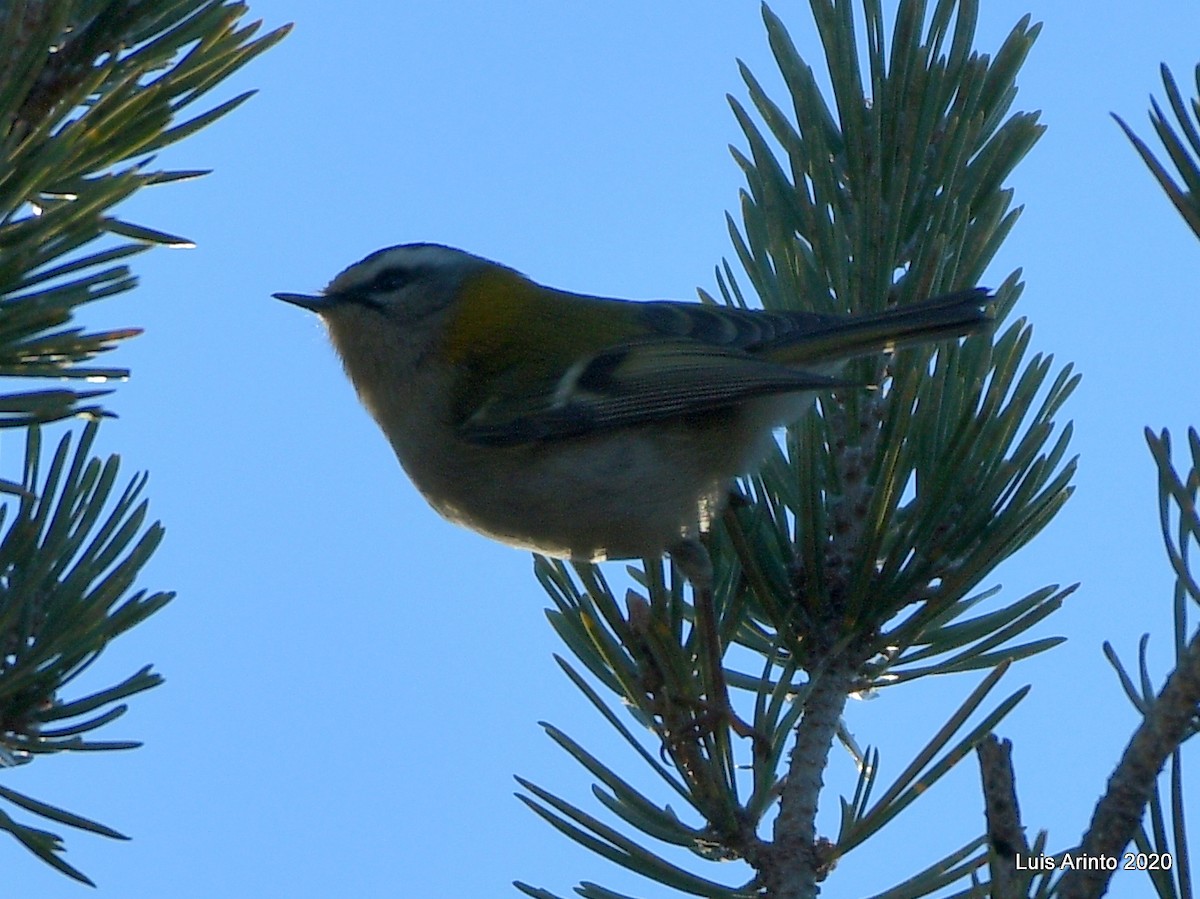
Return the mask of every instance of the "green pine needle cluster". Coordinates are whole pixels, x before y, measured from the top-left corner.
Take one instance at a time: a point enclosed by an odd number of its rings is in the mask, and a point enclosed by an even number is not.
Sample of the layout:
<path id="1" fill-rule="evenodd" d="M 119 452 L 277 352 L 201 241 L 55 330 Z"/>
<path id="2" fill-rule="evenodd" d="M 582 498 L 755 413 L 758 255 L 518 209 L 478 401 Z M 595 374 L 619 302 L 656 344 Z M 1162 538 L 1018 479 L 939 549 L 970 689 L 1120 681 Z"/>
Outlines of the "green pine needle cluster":
<path id="1" fill-rule="evenodd" d="M 0 199 L 0 375 L 103 382 L 128 376 L 124 369 L 82 364 L 140 332 L 136 327 L 94 332 L 71 324 L 76 307 L 131 289 L 136 284 L 125 259 L 154 245 L 187 246 L 188 240 L 121 219 L 113 208 L 140 188 L 187 179 L 204 172 L 153 170 L 153 153 L 199 130 L 248 99 L 248 92 L 187 119 L 180 116 L 227 76 L 281 39 L 285 29 L 254 39 L 259 24 L 240 25 L 246 5 L 190 0 L 163 3 L 132 0 L 15 0 L 0 9 Z M 57 389 L 0 394 L 0 425 L 19 426 L 102 410 L 94 401 L 108 391 Z"/>
<path id="2" fill-rule="evenodd" d="M 1010 750 L 990 733 L 1029 688 L 984 705 L 1013 662 L 1056 645 L 1057 637 L 1018 641 L 1075 589 L 1045 588 L 992 611 L 970 611 L 999 591 L 978 587 L 993 568 L 1035 536 L 1069 497 L 1075 460 L 1065 458 L 1072 427 L 1054 421 L 1079 378 L 1046 358 L 1025 359 L 1030 329 L 1019 319 L 994 338 L 901 353 L 872 373 L 880 391 L 833 394 L 795 428 L 733 504 L 711 539 L 721 607 L 721 653 L 731 644 L 762 667 L 725 676 L 753 702 L 751 752 L 740 755 L 728 720 L 711 718 L 711 681 L 681 581 L 655 559 L 634 570 L 623 608 L 597 569 L 539 559 L 535 571 L 554 604 L 550 621 L 593 680 L 559 658 L 569 678 L 672 794 L 679 808 L 651 798 L 559 729 L 546 725 L 548 735 L 594 777 L 593 794 L 624 831 L 524 779 L 522 800 L 558 830 L 607 859 L 681 893 L 729 899 L 814 896 L 838 859 L 873 838 L 974 749 L 979 754 L 989 829 L 878 895 L 894 899 L 932 895 L 1089 898 L 1106 892 L 1112 871 L 1104 866 L 1073 865 L 1054 872 L 1017 865 L 1017 857 L 1050 858 L 1046 831 L 1027 840 L 1013 780 Z M 750 152 L 732 151 L 746 176 L 741 225 L 728 219 L 736 255 L 755 293 L 766 308 L 870 309 L 976 283 L 1017 216 L 1003 182 L 1041 131 L 1032 114 L 1009 115 L 1016 74 L 1038 30 L 1022 19 L 993 59 L 971 50 L 977 5 L 969 0 L 900 3 L 889 47 L 878 1 L 809 0 L 828 66 L 832 107 L 778 18 L 764 7 L 768 36 L 792 102 L 788 113 L 741 67 L 756 118 L 731 97 Z M 1182 745 L 1200 732 L 1200 583 L 1191 564 L 1200 545 L 1200 433 L 1188 430 L 1189 469 L 1175 468 L 1169 432 L 1145 431 L 1157 471 L 1162 538 L 1174 576 L 1174 666 L 1160 689 L 1148 661 L 1149 634 L 1140 641 L 1136 673 L 1104 645 L 1121 687 L 1141 718 L 1078 844 L 1052 857 L 1117 858 L 1132 844 L 1158 897 L 1192 896 Z M 985 677 L 893 781 L 880 785 L 880 749 L 860 750 L 839 721 L 846 696 L 940 674 L 985 670 Z M 1185 99 L 1171 71 L 1161 67 L 1168 110 L 1152 98 L 1150 120 L 1175 175 L 1119 116 L 1118 123 L 1178 212 L 1200 237 L 1200 97 Z M 838 739 L 860 765 L 853 794 L 842 798 L 836 837 L 820 836 L 814 822 L 830 745 Z M 701 860 L 745 860 L 751 875 L 739 886 L 715 882 L 673 863 L 646 841 L 689 850 Z M 733 267 L 726 262 L 715 273 L 724 303 L 747 305 Z M 1010 312 L 1022 288 L 1015 271 L 995 294 L 998 324 Z M 611 889 L 584 882 L 575 891 L 588 899 L 620 899 Z M 603 691 L 613 694 L 651 738 L 630 730 Z M 527 896 L 558 899 L 549 891 L 518 883 Z"/>
<path id="3" fill-rule="evenodd" d="M 188 246 L 188 240 L 121 218 L 115 207 L 138 190 L 206 174 L 155 169 L 153 154 L 203 128 L 244 102 L 249 92 L 194 113 L 196 103 L 235 71 L 282 39 L 287 28 L 256 37 L 260 23 L 242 24 L 246 5 L 212 0 L 11 0 L 0 7 L 0 376 L 98 384 L 127 377 L 128 371 L 92 361 L 139 331 L 135 326 L 95 331 L 72 322 L 78 307 L 129 290 L 136 284 L 127 260 L 154 245 Z M 148 522 L 144 475 L 117 490 L 118 460 L 90 457 L 107 389 L 29 389 L 14 381 L 0 395 L 0 427 L 27 427 L 25 471 L 20 483 L 0 482 L 0 641 L 0 768 L 26 764 L 49 752 L 131 749 L 137 742 L 96 739 L 93 732 L 124 714 L 127 699 L 162 682 L 147 666 L 107 689 L 69 698 L 65 695 L 108 643 L 164 606 L 172 594 L 134 589 L 135 579 L 163 536 L 161 525 Z M 97 822 L 0 785 L 0 827 L 48 864 L 85 884 L 92 881 L 62 858 L 62 837 L 18 819 L 26 816 L 114 838 L 122 834 Z M 39 424 L 73 416 L 88 419 L 73 451 L 67 434 L 44 466 Z"/>
<path id="4" fill-rule="evenodd" d="M 655 559 L 629 572 L 636 585 L 619 601 L 597 568 L 538 559 L 535 572 L 554 604 L 549 619 L 583 669 L 560 658 L 564 671 L 673 799 L 656 801 L 559 729 L 546 725 L 548 734 L 595 778 L 592 794 L 622 826 L 613 825 L 525 779 L 523 800 L 557 829 L 615 863 L 683 893 L 728 899 L 807 895 L 840 859 L 879 832 L 967 755 L 1025 695 L 1026 687 L 992 698 L 1010 664 L 1061 642 L 1025 636 L 1075 589 L 1047 587 L 997 608 L 980 609 L 997 591 L 983 584 L 994 568 L 1038 534 L 1070 496 L 1075 460 L 1066 456 L 1072 429 L 1056 419 L 1079 378 L 1042 355 L 1026 358 L 1031 330 L 1024 320 L 1005 323 L 1023 287 L 1015 271 L 995 290 L 996 333 L 858 362 L 880 389 L 837 391 L 819 400 L 819 411 L 796 424 L 757 474 L 747 479 L 711 539 L 722 644 L 751 669 L 726 672 L 757 739 L 741 740 L 706 701 L 712 695 L 683 582 Z M 809 0 L 828 70 L 826 91 L 774 12 L 763 7 L 768 39 L 787 90 L 786 104 L 773 100 L 743 64 L 749 107 L 729 98 L 749 149 L 732 151 L 746 178 L 739 221 L 728 219 L 734 250 L 749 287 L 764 307 L 825 311 L 875 310 L 978 284 L 1018 215 L 1005 180 L 1042 132 L 1035 113 L 1011 113 L 1017 73 L 1039 30 L 1023 18 L 993 57 L 973 49 L 978 0 L 900 3 L 890 35 L 878 0 Z M 878 782 L 880 750 L 860 750 L 840 727 L 845 698 L 932 675 L 975 671 L 984 678 L 889 784 Z M 853 796 L 842 799 L 839 832 L 824 838 L 815 831 L 816 802 L 829 745 L 838 738 L 858 757 L 860 775 Z M 912 874 L 888 896 L 920 897 L 968 877 L 988 862 L 980 836 Z M 670 861 L 650 844 L 688 849 L 699 859 L 747 862 L 742 884 L 721 884 Z M 740 277 L 728 261 L 715 271 L 720 302 L 749 305 Z M 618 895 L 591 882 L 576 888 L 587 899 Z M 551 899 L 547 890 L 517 884 L 527 895 Z M 626 708 L 639 727 L 632 730 L 614 706 Z"/>
<path id="5" fill-rule="evenodd" d="M 1195 234 L 1200 238 L 1200 63 L 1195 68 L 1194 77 L 1198 96 L 1186 102 L 1172 73 L 1165 64 L 1160 69 L 1169 107 L 1177 122 L 1175 127 L 1156 99 L 1151 99 L 1151 123 L 1167 154 L 1168 158 L 1179 174 L 1182 185 L 1176 182 L 1165 165 L 1158 160 L 1145 142 L 1118 116 L 1114 117 L 1129 139 L 1167 196 Z"/>
<path id="6" fill-rule="evenodd" d="M 38 427 L 31 428 L 26 447 L 25 472 L 15 513 L 8 517 L 9 506 L 0 507 L 0 642 L 0 765 L 10 767 L 32 762 L 38 755 L 57 752 L 126 749 L 141 745 L 135 742 L 90 740 L 88 734 L 124 715 L 127 698 L 158 685 L 163 679 L 146 667 L 107 689 L 65 701 L 60 694 L 91 665 L 110 641 L 157 612 L 174 594 L 139 590 L 130 594 L 134 580 L 161 540 L 164 528 L 158 523 L 146 524 L 148 502 L 140 497 L 147 478 L 138 476 L 114 497 L 119 462 L 115 455 L 103 463 L 88 455 L 99 425 L 94 420 L 85 427 L 78 446 L 72 454 L 70 435 L 62 437 L 44 478 L 40 474 L 41 444 Z M 0 810 L 0 826 L 46 862 L 80 881 L 91 882 L 60 857 L 62 841 L 54 834 L 22 824 Z M 112 837 L 122 837 L 111 828 L 0 786 L 0 798 L 51 821 Z"/>

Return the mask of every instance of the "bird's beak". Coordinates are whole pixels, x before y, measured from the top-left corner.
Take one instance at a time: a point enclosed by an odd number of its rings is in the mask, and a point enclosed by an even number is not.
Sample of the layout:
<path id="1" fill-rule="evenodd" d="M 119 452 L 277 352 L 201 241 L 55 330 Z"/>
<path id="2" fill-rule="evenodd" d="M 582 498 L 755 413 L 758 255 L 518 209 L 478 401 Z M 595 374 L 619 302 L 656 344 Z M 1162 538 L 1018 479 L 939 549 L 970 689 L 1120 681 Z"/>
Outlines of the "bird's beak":
<path id="1" fill-rule="evenodd" d="M 337 300 L 335 296 L 317 295 L 318 296 L 282 292 L 272 294 L 273 298 L 295 305 L 319 314 L 336 305 Z"/>

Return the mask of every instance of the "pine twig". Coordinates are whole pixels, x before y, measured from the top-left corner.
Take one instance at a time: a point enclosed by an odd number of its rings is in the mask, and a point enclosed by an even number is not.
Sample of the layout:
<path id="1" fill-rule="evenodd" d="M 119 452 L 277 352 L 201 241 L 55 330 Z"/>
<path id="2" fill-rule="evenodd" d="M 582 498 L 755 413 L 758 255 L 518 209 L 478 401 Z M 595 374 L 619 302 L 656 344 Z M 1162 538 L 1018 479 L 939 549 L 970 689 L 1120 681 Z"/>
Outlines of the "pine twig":
<path id="1" fill-rule="evenodd" d="M 1020 899 L 1022 895 L 1016 863 L 1018 857 L 1029 855 L 1029 847 L 1021 821 L 1015 785 L 1015 776 L 1012 760 L 1012 744 L 1010 740 L 999 740 L 994 734 L 990 734 L 975 748 L 979 759 L 988 835 L 991 894 L 995 899 Z"/>
<path id="2" fill-rule="evenodd" d="M 806 697 L 804 713 L 796 729 L 796 741 L 791 753 L 788 774 L 781 792 L 779 814 L 774 825 L 773 843 L 761 845 L 758 853 L 748 860 L 757 868 L 766 894 L 776 899 L 810 899 L 817 895 L 817 885 L 831 871 L 830 846 L 816 836 L 816 815 L 830 748 L 836 736 L 842 713 L 854 679 L 853 665 L 835 661 L 820 674 Z"/>
<path id="3" fill-rule="evenodd" d="M 1108 783 L 1108 789 L 1099 802 L 1077 852 L 1085 858 L 1116 858 L 1133 838 L 1157 778 L 1167 759 L 1190 732 L 1200 697 L 1200 633 L 1196 633 L 1180 657 L 1179 662 L 1135 733 Z M 1112 874 L 1107 866 L 1081 866 L 1068 871 L 1061 881 L 1058 895 L 1063 899 L 1090 899 L 1104 894 Z"/>

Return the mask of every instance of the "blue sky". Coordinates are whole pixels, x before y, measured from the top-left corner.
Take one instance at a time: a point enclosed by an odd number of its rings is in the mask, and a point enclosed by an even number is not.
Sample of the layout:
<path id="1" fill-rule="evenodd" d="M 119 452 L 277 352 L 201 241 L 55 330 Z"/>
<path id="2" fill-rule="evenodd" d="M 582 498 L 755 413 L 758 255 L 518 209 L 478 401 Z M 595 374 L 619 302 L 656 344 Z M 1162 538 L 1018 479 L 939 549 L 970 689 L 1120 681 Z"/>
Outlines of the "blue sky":
<path id="1" fill-rule="evenodd" d="M 169 608 L 115 645 L 92 669 L 92 688 L 116 681 L 151 660 L 168 684 L 140 698 L 106 736 L 146 741 L 135 753 L 47 758 L 7 776 L 12 787 L 106 822 L 134 837 L 130 844 L 68 833 L 69 857 L 111 897 L 510 895 L 516 878 L 565 894 L 582 878 L 641 896 L 665 895 L 564 840 L 511 797 L 519 773 L 594 811 L 587 778 L 538 728 L 547 719 L 617 766 L 636 767 L 550 659 L 561 648 L 545 619 L 529 556 L 446 524 L 423 504 L 356 400 L 315 318 L 270 299 L 272 291 L 314 291 L 347 264 L 382 246 L 417 240 L 445 242 L 503 261 L 550 285 L 611 296 L 692 298 L 730 249 L 723 220 L 742 182 L 726 148 L 741 139 L 724 94 L 743 95 L 734 59 L 776 85 L 757 2 L 352 4 L 257 0 L 251 12 L 271 26 L 294 20 L 294 34 L 227 84 L 216 100 L 253 86 L 262 92 L 232 116 L 163 155 L 165 167 L 216 169 L 208 179 L 146 191 L 121 210 L 129 219 L 193 238 L 196 250 L 157 250 L 135 260 L 141 288 L 88 314 L 97 326 L 143 325 L 147 333 L 113 356 L 135 373 L 111 400 L 121 417 L 101 428 L 100 450 L 121 453 L 126 475 L 149 469 L 151 509 L 168 531 L 141 584 L 180 592 Z M 1085 378 L 1060 419 L 1076 422 L 1077 493 L 1047 531 L 991 578 L 1010 602 L 1048 583 L 1084 585 L 1038 635 L 1068 635 L 1068 644 L 1007 674 L 1000 695 L 1032 682 L 1034 690 L 1001 728 L 1013 740 L 1024 823 L 1061 849 L 1077 838 L 1136 720 L 1099 649 L 1106 638 L 1131 662 L 1144 630 L 1161 679 L 1170 639 L 1170 576 L 1157 530 L 1154 473 L 1141 428 L 1200 424 L 1191 387 L 1197 245 L 1107 114 L 1115 110 L 1148 136 L 1145 109 L 1164 60 L 1190 85 L 1200 10 L 1184 0 L 1110 5 L 1102 15 L 1081 15 L 1076 4 L 985 0 L 976 46 L 991 52 L 1026 11 L 1045 26 L 1021 77 L 1016 109 L 1041 109 L 1049 131 L 1011 180 L 1025 213 L 990 272 L 991 285 L 1021 266 L 1028 286 L 1017 311 L 1034 322 L 1033 349 L 1075 363 Z M 828 893 L 853 897 L 884 888 L 966 841 L 983 827 L 975 766 L 967 762 L 879 839 L 841 861 Z M 881 747 L 886 781 L 980 680 L 970 676 L 893 691 L 847 709 L 847 724 L 860 742 Z M 73 898 L 88 892 L 2 842 L 0 860 L 18 894 Z M 802 53 L 819 67 L 821 55 L 805 2 L 775 4 Z M 848 756 L 835 750 L 827 780 L 845 792 L 853 783 Z M 3 435 L 0 468 L 10 478 L 19 470 L 21 440 Z M 1144 895 L 1147 888 L 1127 874 L 1113 895 Z M 833 834 L 835 802 L 831 791 L 820 822 Z M 736 883 L 746 869 L 700 871 Z"/>

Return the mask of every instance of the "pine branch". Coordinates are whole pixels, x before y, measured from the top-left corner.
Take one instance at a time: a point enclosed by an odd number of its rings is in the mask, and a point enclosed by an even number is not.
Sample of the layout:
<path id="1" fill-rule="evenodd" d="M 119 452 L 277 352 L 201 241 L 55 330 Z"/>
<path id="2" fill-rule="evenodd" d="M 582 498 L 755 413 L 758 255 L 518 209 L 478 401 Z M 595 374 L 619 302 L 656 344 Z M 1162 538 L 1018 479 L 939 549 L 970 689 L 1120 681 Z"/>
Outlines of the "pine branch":
<path id="1" fill-rule="evenodd" d="M 1002 741 L 991 735 L 976 748 L 980 766 L 988 834 L 991 894 L 994 899 L 1023 899 L 1027 894 L 1017 867 L 1017 859 L 1029 856 L 1029 846 L 1021 823 L 1012 758 L 1012 743 L 1007 740 Z"/>
<path id="2" fill-rule="evenodd" d="M 133 326 L 94 331 L 72 324 L 77 307 L 132 289 L 135 281 L 126 260 L 152 245 L 189 246 L 187 239 L 119 218 L 115 207 L 141 188 L 190 179 L 204 172 L 152 170 L 153 153 L 204 127 L 249 98 L 247 93 L 186 119 L 180 114 L 225 78 L 285 36 L 286 28 L 255 38 L 260 23 L 242 26 L 245 4 L 208 0 L 14 0 L 0 5 L 0 376 L 98 382 L 122 380 L 127 369 L 91 362 L 141 331 Z M 0 768 L 26 764 L 44 753 L 124 750 L 140 745 L 133 741 L 95 739 L 93 734 L 125 714 L 127 699 L 162 682 L 149 666 L 87 696 L 63 697 L 72 681 L 89 668 L 109 642 L 166 605 L 172 594 L 132 589 L 137 575 L 163 536 L 159 523 L 148 524 L 143 476 L 114 494 L 119 461 L 88 456 L 109 390 L 57 388 L 0 393 L 0 427 L 29 427 L 22 483 L 1 482 L 0 572 Z M 82 883 L 92 881 L 62 858 L 63 840 L 0 811 L 0 827 L 46 863 Z M 2 786 L 0 799 L 24 813 L 111 838 L 126 839 L 111 827 Z M 73 453 L 65 436 L 42 477 L 38 424 L 77 415 L 88 419 Z"/>
<path id="3" fill-rule="evenodd" d="M 675 796 L 685 800 L 681 811 L 633 790 L 615 771 L 555 728 L 552 737 L 598 780 L 600 802 L 647 838 L 687 847 L 701 859 L 746 861 L 752 877 L 737 887 L 691 875 L 617 830 L 527 781 L 525 801 L 569 838 L 654 881 L 704 897 L 812 896 L 837 861 L 890 823 L 973 749 L 1026 694 L 1021 688 L 988 709 L 983 705 L 1012 661 L 1056 645 L 1054 639 L 1014 642 L 1061 605 L 1073 588 L 1049 588 L 968 619 L 966 613 L 996 591 L 979 588 L 993 568 L 1035 536 L 1070 496 L 1074 462 L 1065 456 L 1071 432 L 1054 421 L 1079 378 L 1046 358 L 1025 359 L 1030 330 L 1019 320 L 1001 334 L 900 351 L 884 362 L 864 359 L 855 375 L 880 389 L 835 391 L 789 431 L 710 536 L 719 647 L 709 646 L 678 579 L 654 559 L 629 571 L 636 585 L 620 604 L 597 569 L 538 559 L 537 576 L 555 603 L 550 622 L 601 689 L 567 666 L 572 681 Z M 743 65 L 749 104 L 730 98 L 747 146 L 732 151 L 746 178 L 740 224 L 728 218 L 735 255 L 751 288 L 765 308 L 823 312 L 876 310 L 975 285 L 1018 216 L 1003 181 L 1042 132 L 1033 114 L 1009 114 L 1018 70 L 1039 29 L 1023 19 L 993 58 L 972 50 L 978 2 L 901 3 L 889 42 L 877 0 L 810 0 L 829 75 L 829 98 L 774 13 L 762 8 L 769 42 L 790 97 L 777 104 Z M 986 669 L 983 680 L 879 798 L 872 799 L 879 753 L 862 756 L 856 797 L 843 803 L 842 828 L 835 841 L 815 829 L 825 770 L 847 695 L 927 675 Z M 705 714 L 704 661 L 733 644 L 759 667 L 749 672 L 726 670 L 726 680 L 754 712 L 745 718 L 762 739 L 745 748 L 723 720 Z M 975 839 L 897 886 L 888 896 L 921 896 L 967 876 L 986 861 Z M 717 297 L 701 292 L 703 301 L 750 305 L 732 263 L 717 268 Z M 997 321 L 1009 313 L 1023 287 L 1016 271 L 995 292 Z M 617 708 L 627 708 L 649 739 L 622 724 Z M 587 898 L 613 895 L 588 883 L 577 890 Z M 771 840 L 761 834 L 763 820 L 778 809 Z M 860 21 L 867 30 L 863 49 L 856 40 Z M 529 896 L 552 894 L 520 884 Z"/>
<path id="4" fill-rule="evenodd" d="M 125 700 L 162 682 L 147 666 L 112 687 L 74 700 L 63 700 L 61 692 L 95 661 L 109 642 L 158 611 L 173 597 L 168 593 L 129 592 L 132 583 L 163 537 L 160 524 L 145 525 L 147 503 L 138 499 L 146 478 L 134 479 L 114 502 L 112 493 L 120 463 L 112 456 L 104 464 L 88 456 L 99 425 L 91 422 L 71 455 L 69 434 L 61 440 L 43 479 L 38 428 L 29 431 L 23 483 L 15 488 L 20 499 L 0 541 L 0 767 L 28 764 L 38 755 L 67 751 L 103 751 L 136 748 L 137 742 L 92 740 L 86 736 L 122 716 L 126 709 Z M 62 843 L 56 835 L 29 828 L 3 814 L 0 825 L 43 860 L 78 880 L 91 882 L 61 859 Z M 6 788 L 0 788 L 0 798 L 51 821 L 115 838 L 126 838 L 105 826 Z"/>
<path id="5" fill-rule="evenodd" d="M 1160 522 L 1166 552 L 1176 575 L 1175 642 L 1176 650 L 1175 667 L 1156 696 L 1152 691 L 1146 658 L 1147 637 L 1142 639 L 1139 655 L 1142 690 L 1137 689 L 1109 646 L 1104 647 L 1130 699 L 1143 717 L 1109 780 L 1106 792 L 1099 801 L 1077 851 L 1086 858 L 1118 858 L 1132 839 L 1146 840 L 1139 829 L 1147 804 L 1157 805 L 1157 778 L 1169 758 L 1176 756 L 1183 742 L 1200 730 L 1200 629 L 1187 638 L 1187 605 L 1200 604 L 1200 585 L 1189 568 L 1190 547 L 1200 544 L 1200 519 L 1195 499 L 1200 488 L 1200 435 L 1193 429 L 1188 432 L 1193 465 L 1182 478 L 1172 464 L 1169 435 L 1165 430 L 1157 435 L 1146 428 L 1145 436 L 1158 470 Z M 1072 899 L 1104 894 L 1112 871 L 1072 868 L 1065 873 L 1059 886 L 1060 895 Z M 1187 848 L 1183 833 L 1183 808 L 1174 815 L 1177 824 L 1175 846 L 1182 870 L 1187 868 Z M 1161 850 L 1170 846 L 1164 833 L 1153 842 Z M 1178 779 L 1180 760 L 1176 757 L 1175 775 Z M 1181 789 L 1176 782 L 1173 792 L 1177 797 Z M 1172 525 L 1172 509 L 1178 521 Z"/>
<path id="6" fill-rule="evenodd" d="M 113 208 L 142 187 L 182 180 L 204 173 L 151 170 L 152 152 L 177 141 L 241 104 L 248 93 L 179 124 L 174 119 L 228 75 L 283 38 L 287 28 L 253 39 L 258 24 L 237 28 L 246 6 L 205 0 L 179 0 L 167 5 L 146 0 L 17 0 L 0 7 L 0 188 L 0 375 L 100 381 L 122 380 L 129 375 L 124 368 L 81 365 L 141 332 L 128 327 L 96 332 L 69 326 L 77 307 L 133 288 L 135 280 L 123 259 L 153 245 L 191 246 L 187 239 L 118 218 Z M 0 427 L 23 426 L 79 414 L 104 414 L 101 405 L 84 403 L 107 393 L 66 389 L 0 394 Z M 130 238 L 135 242 L 111 244 L 114 237 Z"/>
<path id="7" fill-rule="evenodd" d="M 1196 728 L 1196 710 L 1200 700 L 1200 637 L 1198 633 L 1177 660 L 1177 665 L 1129 743 L 1108 783 L 1108 788 L 1098 804 L 1078 849 L 1083 858 L 1118 858 L 1135 835 L 1159 773 L 1170 756 Z M 1065 899 L 1083 899 L 1103 895 L 1113 872 L 1106 866 L 1083 866 L 1069 869 L 1060 882 L 1058 895 Z"/>
<path id="8" fill-rule="evenodd" d="M 835 858 L 832 844 L 818 839 L 816 824 L 819 797 L 823 786 L 822 776 L 854 678 L 854 671 L 844 666 L 828 668 L 816 678 L 803 704 L 803 716 L 797 730 L 787 776 L 781 788 L 779 814 L 775 823 L 772 843 L 747 859 L 757 870 L 768 895 L 780 899 L 795 899 L 815 895 L 817 884 L 825 879 Z"/>

